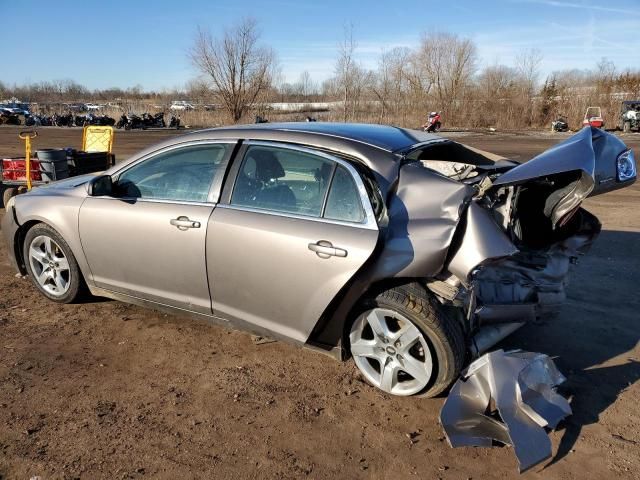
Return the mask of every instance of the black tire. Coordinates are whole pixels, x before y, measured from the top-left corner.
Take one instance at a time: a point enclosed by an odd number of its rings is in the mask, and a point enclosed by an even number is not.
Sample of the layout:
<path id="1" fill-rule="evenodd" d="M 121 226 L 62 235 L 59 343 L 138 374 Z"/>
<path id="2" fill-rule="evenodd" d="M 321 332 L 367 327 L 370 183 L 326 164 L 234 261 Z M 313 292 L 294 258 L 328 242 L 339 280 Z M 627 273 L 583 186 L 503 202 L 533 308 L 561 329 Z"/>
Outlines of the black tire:
<path id="1" fill-rule="evenodd" d="M 416 325 L 422 333 L 430 347 L 434 365 L 434 370 L 429 384 L 417 395 L 431 398 L 441 394 L 456 380 L 466 361 L 466 352 L 465 337 L 460 323 L 447 315 L 441 305 L 420 285 L 416 283 L 403 285 L 384 291 L 374 298 L 364 302 L 363 310 L 379 307 L 396 311 L 403 315 Z"/>
<path id="2" fill-rule="evenodd" d="M 72 303 L 80 299 L 86 293 L 87 288 L 76 260 L 70 248 L 67 243 L 57 231 L 48 225 L 43 223 L 39 223 L 35 225 L 26 233 L 23 245 L 23 257 L 29 277 L 36 288 L 45 296 L 54 302 L 67 304 Z M 54 240 L 62 251 L 68 262 L 69 266 L 69 288 L 63 295 L 53 295 L 46 291 L 37 281 L 34 274 L 29 257 L 29 247 L 34 239 L 39 236 L 47 236 Z"/>
<path id="3" fill-rule="evenodd" d="M 14 187 L 7 187 L 4 191 L 2 195 L 3 201 L 3 205 L 5 208 L 8 203 L 10 199 L 18 194 L 18 189 Z"/>

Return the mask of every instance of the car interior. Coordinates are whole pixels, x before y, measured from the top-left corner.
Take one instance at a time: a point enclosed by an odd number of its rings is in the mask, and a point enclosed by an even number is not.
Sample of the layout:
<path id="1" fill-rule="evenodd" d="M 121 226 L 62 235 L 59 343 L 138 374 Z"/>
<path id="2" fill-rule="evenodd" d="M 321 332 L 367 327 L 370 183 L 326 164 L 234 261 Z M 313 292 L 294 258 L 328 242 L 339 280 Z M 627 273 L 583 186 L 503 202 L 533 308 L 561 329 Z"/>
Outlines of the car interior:
<path id="1" fill-rule="evenodd" d="M 236 205 L 319 217 L 335 164 L 331 162 L 312 155 L 297 151 L 255 146 L 248 150 L 237 178 L 231 202 Z"/>

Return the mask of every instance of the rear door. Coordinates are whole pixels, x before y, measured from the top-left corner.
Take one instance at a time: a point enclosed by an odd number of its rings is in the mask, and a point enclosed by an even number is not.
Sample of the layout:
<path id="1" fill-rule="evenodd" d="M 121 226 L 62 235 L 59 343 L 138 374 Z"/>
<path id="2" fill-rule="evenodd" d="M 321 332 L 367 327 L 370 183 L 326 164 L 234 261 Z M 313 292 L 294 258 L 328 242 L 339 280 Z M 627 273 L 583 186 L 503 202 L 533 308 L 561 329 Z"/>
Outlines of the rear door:
<path id="1" fill-rule="evenodd" d="M 217 206 L 208 222 L 207 243 L 207 262 L 214 314 L 259 330 L 265 330 L 302 342 L 306 341 L 315 324 L 331 301 L 372 254 L 378 239 L 378 227 L 362 181 L 354 168 L 343 160 L 312 150 L 268 142 L 249 142 L 238 157 L 230 173 L 232 191 L 225 190 L 228 198 Z"/>
<path id="2" fill-rule="evenodd" d="M 113 196 L 90 197 L 82 204 L 79 220 L 81 242 L 96 286 L 113 291 L 171 306 L 211 315 L 211 307 L 205 259 L 205 242 L 209 218 L 216 204 L 223 175 L 234 144 L 197 142 L 167 149 L 135 163 L 116 175 Z"/>

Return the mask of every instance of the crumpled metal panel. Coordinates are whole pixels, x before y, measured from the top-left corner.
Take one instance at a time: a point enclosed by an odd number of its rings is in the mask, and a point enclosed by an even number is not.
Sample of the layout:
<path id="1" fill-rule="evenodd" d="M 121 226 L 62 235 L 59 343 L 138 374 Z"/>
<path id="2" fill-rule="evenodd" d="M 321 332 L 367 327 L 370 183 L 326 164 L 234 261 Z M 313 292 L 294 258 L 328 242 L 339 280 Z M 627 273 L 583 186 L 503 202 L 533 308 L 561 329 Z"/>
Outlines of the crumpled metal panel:
<path id="1" fill-rule="evenodd" d="M 384 247 L 376 261 L 374 279 L 394 277 L 432 277 L 441 271 L 456 228 L 473 192 L 472 188 L 466 185 L 444 177 L 425 167 L 419 161 L 403 165 L 400 169 L 398 181 L 395 191 L 390 197 L 388 203 L 388 212 L 389 224 L 385 230 Z"/>
<path id="2" fill-rule="evenodd" d="M 475 203 L 471 203 L 467 212 L 466 222 L 463 240 L 458 250 L 449 263 L 448 270 L 455 275 L 464 283 L 468 285 L 468 278 L 473 269 L 485 260 L 511 256 L 519 251 L 491 217 L 490 213 Z"/>
<path id="3" fill-rule="evenodd" d="M 580 195 L 586 192 L 591 196 L 627 186 L 636 181 L 620 182 L 616 180 L 616 158 L 627 149 L 624 143 L 616 136 L 598 128 L 592 127 L 585 127 L 577 133 L 528 161 L 510 170 L 502 175 L 493 182 L 494 186 L 520 184 L 535 178 L 569 172 L 585 172 L 584 182 L 588 183 L 578 190 L 575 194 Z"/>
<path id="4" fill-rule="evenodd" d="M 472 363 L 453 386 L 441 411 L 440 419 L 451 447 L 468 446 L 490 447 L 494 441 L 513 446 L 521 473 L 551 457 L 551 442 L 544 428 L 555 428 L 561 420 L 572 413 L 568 400 L 556 393 L 555 388 L 566 380 L 547 355 L 530 352 L 497 350 L 486 354 Z"/>
<path id="5" fill-rule="evenodd" d="M 583 226 L 573 236 L 552 245 L 546 251 L 524 252 L 496 261 L 484 266 L 474 276 L 477 297 L 484 305 L 501 304 L 524 304 L 536 297 L 535 313 L 537 317 L 555 314 L 559 306 L 564 303 L 567 280 L 571 263 L 582 254 L 586 253 L 599 234 L 601 226 L 596 217 L 581 208 L 577 215 L 581 217 Z"/>

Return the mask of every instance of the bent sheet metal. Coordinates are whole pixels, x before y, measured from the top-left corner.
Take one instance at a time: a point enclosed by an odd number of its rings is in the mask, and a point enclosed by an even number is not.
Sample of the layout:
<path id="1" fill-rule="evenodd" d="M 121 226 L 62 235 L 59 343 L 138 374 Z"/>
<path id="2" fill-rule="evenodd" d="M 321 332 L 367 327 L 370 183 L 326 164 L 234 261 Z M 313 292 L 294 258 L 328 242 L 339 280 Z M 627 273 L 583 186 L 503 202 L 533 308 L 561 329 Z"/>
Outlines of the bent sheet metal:
<path id="1" fill-rule="evenodd" d="M 518 460 L 520 474 L 551 456 L 551 442 L 544 428 L 554 429 L 561 420 L 573 412 L 567 400 L 556 392 L 554 388 L 566 380 L 549 357 L 544 354 L 520 351 L 506 352 L 499 350 L 486 354 L 472 363 L 453 387 L 442 409 L 440 419 L 451 447 L 468 446 L 491 447 L 494 440 L 513 447 Z"/>

